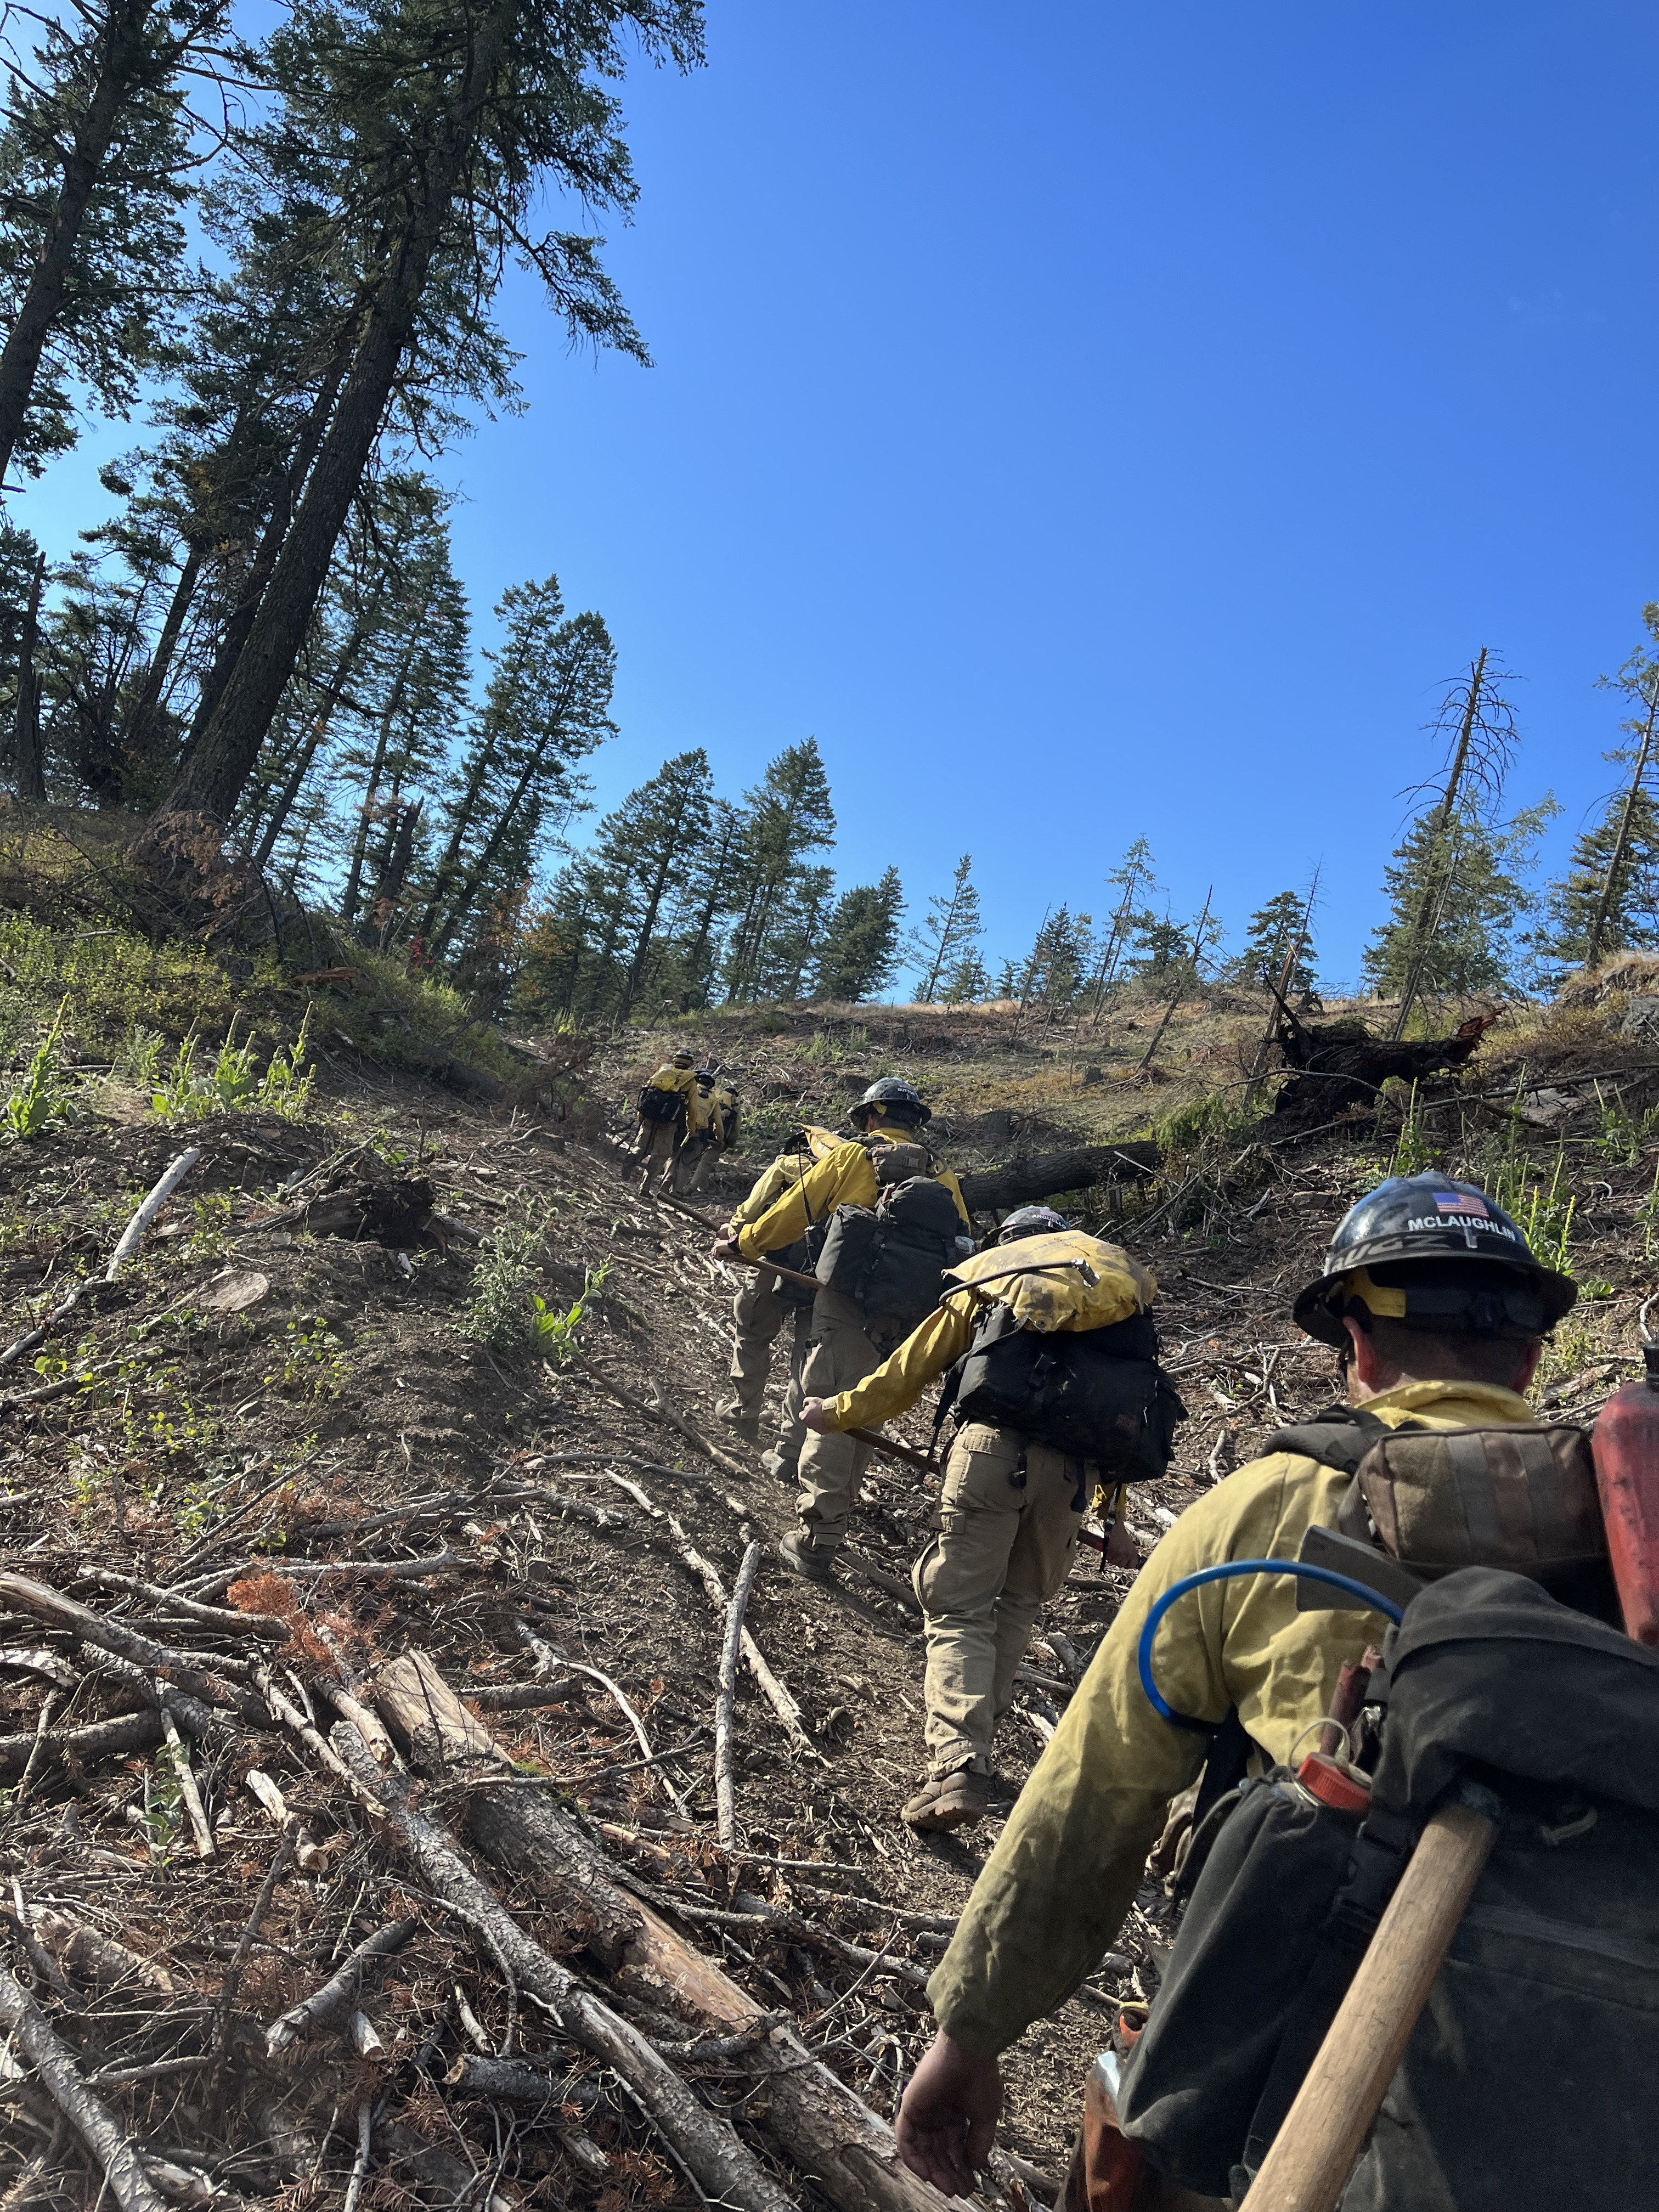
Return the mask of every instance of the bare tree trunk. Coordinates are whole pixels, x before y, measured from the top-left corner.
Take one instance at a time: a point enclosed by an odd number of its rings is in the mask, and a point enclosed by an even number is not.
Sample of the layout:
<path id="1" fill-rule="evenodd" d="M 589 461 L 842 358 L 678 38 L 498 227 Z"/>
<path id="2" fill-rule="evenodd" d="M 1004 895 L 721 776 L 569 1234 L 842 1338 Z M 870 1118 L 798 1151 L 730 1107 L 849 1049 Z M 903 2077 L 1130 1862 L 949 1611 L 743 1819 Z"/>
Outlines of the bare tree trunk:
<path id="1" fill-rule="evenodd" d="M 44 554 L 38 556 L 21 635 L 14 729 L 14 746 L 17 796 L 21 802 L 40 804 L 46 797 L 39 715 L 39 684 L 35 663 L 38 645 L 39 611 L 46 560 Z"/>
<path id="2" fill-rule="evenodd" d="M 1392 1042 L 1401 1040 L 1420 983 L 1444 901 L 1445 886 L 1437 888 L 1432 870 L 1433 854 L 1444 848 L 1449 868 L 1451 855 L 1446 839 L 1458 792 L 1468 763 L 1479 710 L 1488 650 L 1483 645 L 1473 668 L 1467 702 L 1445 792 L 1434 816 L 1428 872 L 1412 937 L 1412 959 L 1395 1025 L 1389 1035 Z"/>
<path id="3" fill-rule="evenodd" d="M 148 0 L 118 0 L 105 17 L 99 31 L 96 71 L 89 97 L 64 164 L 63 181 L 27 291 L 0 354 L 0 477 L 9 465 L 21 435 L 47 339 L 63 307 L 71 267 L 88 206 L 128 95 L 149 12 Z"/>
<path id="4" fill-rule="evenodd" d="M 367 777 L 342 903 L 342 917 L 349 925 L 355 921 L 360 902 L 362 875 L 392 724 L 403 702 L 409 676 L 420 641 L 420 631 L 426 611 L 423 604 L 402 659 L 378 727 L 375 749 Z"/>
<path id="5" fill-rule="evenodd" d="M 140 751 L 149 737 L 155 718 L 176 647 L 200 574 L 204 558 L 201 546 L 193 544 L 188 549 L 157 642 L 131 713 L 130 744 L 135 752 Z"/>
<path id="6" fill-rule="evenodd" d="M 1176 1007 L 1190 984 L 1196 981 L 1199 963 L 1202 955 L 1204 930 L 1208 918 L 1213 887 L 1206 894 L 1206 903 L 1194 931 L 1192 949 L 1158 1026 L 1137 1069 L 1137 1074 L 1145 1074 L 1152 1066 L 1157 1049 Z"/>
<path id="7" fill-rule="evenodd" d="M 1317 867 L 1304 910 L 1303 922 L 1293 943 L 1287 949 L 1282 963 L 1274 1003 L 1270 1007 L 1267 1029 L 1258 1044 L 1253 1062 L 1244 1103 L 1247 1113 L 1254 1108 L 1266 1064 L 1267 1054 L 1278 1031 L 1279 1021 L 1279 1006 L 1285 1000 L 1295 964 L 1307 942 L 1320 872 Z"/>
<path id="8" fill-rule="evenodd" d="M 1659 678 L 1653 679 L 1652 694 L 1636 766 L 1626 798 L 1613 851 L 1609 860 L 1591 927 L 1585 957 L 1585 966 L 1594 966 L 1599 957 L 1614 890 L 1629 848 L 1636 802 L 1650 755 L 1659 710 Z"/>

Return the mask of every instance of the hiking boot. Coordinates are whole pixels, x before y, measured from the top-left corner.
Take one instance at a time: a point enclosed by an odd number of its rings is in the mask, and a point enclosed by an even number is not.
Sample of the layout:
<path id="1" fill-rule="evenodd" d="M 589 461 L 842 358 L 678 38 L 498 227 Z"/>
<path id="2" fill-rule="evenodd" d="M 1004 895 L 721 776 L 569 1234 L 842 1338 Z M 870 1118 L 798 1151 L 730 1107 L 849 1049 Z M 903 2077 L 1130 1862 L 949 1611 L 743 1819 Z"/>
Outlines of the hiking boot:
<path id="1" fill-rule="evenodd" d="M 720 1418 L 726 1422 L 743 1438 L 752 1444 L 758 1443 L 760 1433 L 759 1416 L 744 1411 L 741 1400 L 732 1399 L 720 1404 L 717 1409 Z"/>
<path id="2" fill-rule="evenodd" d="M 978 1822 L 988 1811 L 988 1778 L 965 1766 L 947 1776 L 929 1778 L 902 1809 L 901 1820 L 916 1833 L 946 1832 Z"/>
<path id="3" fill-rule="evenodd" d="M 791 1571 L 801 1577 L 820 1583 L 828 1583 L 831 1580 L 830 1564 L 834 1556 L 833 1551 L 816 1544 L 806 1529 L 799 1529 L 781 1538 L 778 1547 L 780 1555 Z"/>

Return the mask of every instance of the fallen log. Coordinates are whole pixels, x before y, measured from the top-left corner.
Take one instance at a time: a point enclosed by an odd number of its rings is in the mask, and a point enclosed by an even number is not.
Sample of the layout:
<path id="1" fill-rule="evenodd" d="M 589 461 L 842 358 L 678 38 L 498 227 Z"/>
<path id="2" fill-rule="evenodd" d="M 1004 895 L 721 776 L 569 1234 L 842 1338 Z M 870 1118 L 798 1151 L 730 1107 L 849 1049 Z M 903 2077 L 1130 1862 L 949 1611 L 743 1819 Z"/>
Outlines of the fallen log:
<path id="1" fill-rule="evenodd" d="M 1003 1211 L 1076 1189 L 1091 1188 L 1118 1181 L 1139 1181 L 1155 1172 L 1159 1165 L 1159 1147 L 1154 1140 L 1135 1140 L 1113 1146 L 1079 1148 L 1039 1155 L 999 1168 L 963 1175 L 959 1179 L 963 1198 L 970 1213 Z"/>
<path id="2" fill-rule="evenodd" d="M 404 1777 L 381 1772 L 356 1729 L 343 1722 L 332 1732 L 332 1747 L 360 1797 L 380 1814 L 428 1888 L 465 1923 L 480 1931 L 524 1990 L 552 2014 L 566 2033 L 614 2068 L 706 2194 L 744 2212 L 797 2212 L 793 2199 L 770 2179 L 740 2141 L 730 2122 L 709 2111 L 642 2034 L 599 1998 L 520 1928 L 446 1832 L 410 1802 Z"/>
<path id="3" fill-rule="evenodd" d="M 406 1945 L 416 1931 L 419 1923 L 411 1918 L 386 1924 L 357 1947 L 332 1977 L 308 1996 L 270 2025 L 265 2035 L 265 2056 L 275 2057 L 346 2005 L 356 2005 L 371 1975 L 379 1975 L 385 1961 Z"/>
<path id="4" fill-rule="evenodd" d="M 0 1770 L 24 1770 L 37 1746 L 56 1763 L 69 1761 L 81 1765 L 114 1753 L 150 1748 L 163 1741 L 160 1711 L 143 1711 L 66 1730 L 50 1731 L 43 1736 L 33 1731 L 0 1736 Z"/>
<path id="5" fill-rule="evenodd" d="M 137 2151 L 114 2116 L 87 2085 L 70 2048 L 58 2037 L 35 2004 L 9 1972 L 0 1967 L 0 2024 L 15 2039 L 18 2048 L 36 2070 L 45 2087 L 103 2171 L 110 2191 L 123 2212 L 163 2212 L 162 2201 L 149 2184 Z"/>
<path id="6" fill-rule="evenodd" d="M 484 1790 L 468 1794 L 466 1832 L 487 1859 L 516 1878 L 530 1877 L 542 1905 L 556 1923 L 579 1932 L 585 1951 L 623 1985 L 654 2006 L 674 2009 L 720 2035 L 748 2035 L 764 2015 L 763 2006 L 616 1880 L 617 1871 L 594 1841 L 538 1791 Z M 901 2164 L 891 2130 L 786 2027 L 777 2027 L 756 2045 L 750 2063 L 767 2111 L 763 2124 L 787 2154 L 843 2212 L 944 2212 L 951 2201 Z"/>

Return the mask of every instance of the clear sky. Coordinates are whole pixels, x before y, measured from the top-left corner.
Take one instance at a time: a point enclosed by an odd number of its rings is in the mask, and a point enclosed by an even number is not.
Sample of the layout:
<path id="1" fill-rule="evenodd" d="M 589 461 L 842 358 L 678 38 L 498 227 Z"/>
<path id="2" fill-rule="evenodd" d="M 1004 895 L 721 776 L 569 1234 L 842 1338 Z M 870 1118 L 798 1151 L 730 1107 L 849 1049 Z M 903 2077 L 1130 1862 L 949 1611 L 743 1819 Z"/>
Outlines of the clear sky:
<path id="1" fill-rule="evenodd" d="M 1659 71 L 1659 15 L 1627 0 L 1221 5 L 1156 9 L 1080 0 L 1018 9 L 951 0 L 709 0 L 709 67 L 693 79 L 643 72 L 623 88 L 642 199 L 605 257 L 656 356 L 654 368 L 573 356 L 525 278 L 504 299 L 530 404 L 455 452 L 457 562 L 481 614 L 507 582 L 556 569 L 572 605 L 602 611 L 619 646 L 618 741 L 597 764 L 605 803 L 696 743 L 735 796 L 783 744 L 817 735 L 837 799 L 845 881 L 897 864 L 915 912 L 971 849 L 993 957 L 1023 951 L 1051 901 L 1103 911 L 1102 878 L 1134 834 L 1148 836 L 1179 916 L 1214 894 L 1235 938 L 1249 909 L 1322 864 L 1322 968 L 1355 977 L 1408 786 L 1432 765 L 1422 730 L 1448 678 L 1486 643 L 1513 667 L 1523 743 L 1512 799 L 1560 798 L 1555 859 L 1607 784 L 1619 708 L 1592 685 L 1638 644 L 1640 605 L 1656 596 L 1654 240 L 1659 223 L 1650 92 Z"/>

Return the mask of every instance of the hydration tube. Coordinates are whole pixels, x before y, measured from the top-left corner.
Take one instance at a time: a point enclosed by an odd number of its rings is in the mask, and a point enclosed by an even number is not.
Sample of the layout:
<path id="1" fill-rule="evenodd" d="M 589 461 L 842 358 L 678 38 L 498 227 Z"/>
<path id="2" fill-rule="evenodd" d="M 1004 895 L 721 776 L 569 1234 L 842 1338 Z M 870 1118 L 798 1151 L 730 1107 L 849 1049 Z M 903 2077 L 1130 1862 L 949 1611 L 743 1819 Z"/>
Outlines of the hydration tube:
<path id="1" fill-rule="evenodd" d="M 1139 1680 L 1147 1698 L 1161 1718 L 1178 1726 L 1208 1735 L 1212 1724 L 1177 1712 L 1167 1702 L 1157 1687 L 1152 1668 L 1152 1642 L 1164 1616 L 1178 1600 L 1200 1586 L 1218 1581 L 1261 1574 L 1288 1575 L 1316 1582 L 1360 1598 L 1397 1626 L 1403 1618 L 1402 1608 L 1389 1598 L 1354 1578 L 1328 1568 L 1308 1563 L 1274 1559 L 1220 1562 L 1182 1578 L 1162 1595 L 1150 1612 L 1139 1638 L 1137 1656 Z"/>

